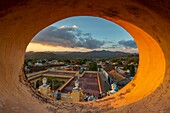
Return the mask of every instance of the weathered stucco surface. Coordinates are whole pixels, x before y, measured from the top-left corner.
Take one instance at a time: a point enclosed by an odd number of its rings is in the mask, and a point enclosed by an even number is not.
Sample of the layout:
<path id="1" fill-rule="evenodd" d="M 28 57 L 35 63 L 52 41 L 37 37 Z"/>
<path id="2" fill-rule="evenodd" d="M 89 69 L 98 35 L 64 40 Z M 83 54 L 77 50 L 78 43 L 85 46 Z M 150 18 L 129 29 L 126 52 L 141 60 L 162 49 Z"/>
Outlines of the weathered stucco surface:
<path id="1" fill-rule="evenodd" d="M 22 112 L 26 113 L 59 112 L 107 112 L 114 113 L 112 112 L 135 113 L 169 113 L 170 111 L 170 45 L 170 9 L 170 0 L 14 0 L 1 0 L 0 3 L 0 73 L 0 113 L 10 113 L 14 112 L 18 113 Z M 45 27 L 59 20 L 72 16 L 83 16 L 81 15 L 98 16 L 110 20 L 118 24 L 128 31 L 135 39 L 139 50 L 140 60 L 139 67 L 135 79 L 124 88 L 114 95 L 94 102 L 84 103 L 75 103 L 55 102 L 55 107 L 46 103 L 43 103 L 33 96 L 29 88 L 19 82 L 19 75 L 21 74 L 21 70 L 24 58 L 24 53 L 27 46 L 36 33 Z"/>

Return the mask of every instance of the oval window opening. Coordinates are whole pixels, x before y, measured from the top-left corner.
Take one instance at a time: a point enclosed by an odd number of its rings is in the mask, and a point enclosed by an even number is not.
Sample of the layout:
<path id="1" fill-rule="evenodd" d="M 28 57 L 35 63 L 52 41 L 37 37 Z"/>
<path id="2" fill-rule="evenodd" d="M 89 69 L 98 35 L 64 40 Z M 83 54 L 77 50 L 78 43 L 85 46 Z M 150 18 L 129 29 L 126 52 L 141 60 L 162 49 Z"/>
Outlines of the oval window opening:
<path id="1" fill-rule="evenodd" d="M 137 70 L 139 61 L 139 57 L 137 45 L 131 35 L 118 25 L 110 21 L 106 20 L 102 18 L 89 16 L 76 16 L 61 20 L 45 28 L 35 35 L 31 42 L 29 44 L 26 51 L 24 63 L 25 71 L 28 81 L 36 91 L 45 96 L 53 98 L 57 100 L 72 102 L 80 102 L 93 101 L 104 97 L 109 96 L 114 94 L 121 89 L 133 79 Z"/>

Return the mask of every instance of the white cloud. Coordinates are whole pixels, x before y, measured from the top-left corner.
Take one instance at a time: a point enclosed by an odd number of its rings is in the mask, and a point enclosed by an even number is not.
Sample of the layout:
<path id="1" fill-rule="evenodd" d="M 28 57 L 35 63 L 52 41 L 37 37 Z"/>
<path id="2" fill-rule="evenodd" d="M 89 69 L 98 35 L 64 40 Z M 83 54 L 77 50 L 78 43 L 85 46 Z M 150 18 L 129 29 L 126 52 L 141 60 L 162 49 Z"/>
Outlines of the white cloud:
<path id="1" fill-rule="evenodd" d="M 62 26 L 60 26 L 59 29 L 62 29 L 68 27 L 64 25 Z"/>
<path id="2" fill-rule="evenodd" d="M 79 27 L 75 25 L 71 26 L 76 29 Z"/>
<path id="3" fill-rule="evenodd" d="M 62 26 L 61 26 L 57 29 L 62 29 L 69 28 L 78 29 L 78 26 L 77 25 L 69 26 L 64 25 Z"/>

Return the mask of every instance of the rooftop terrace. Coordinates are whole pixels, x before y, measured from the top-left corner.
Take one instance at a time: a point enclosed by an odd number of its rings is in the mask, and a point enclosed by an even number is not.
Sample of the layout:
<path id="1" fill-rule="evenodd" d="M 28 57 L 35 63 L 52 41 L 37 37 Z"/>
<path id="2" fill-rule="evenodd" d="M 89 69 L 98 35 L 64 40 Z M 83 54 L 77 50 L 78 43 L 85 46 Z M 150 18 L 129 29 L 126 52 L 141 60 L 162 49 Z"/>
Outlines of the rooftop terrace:
<path id="1" fill-rule="evenodd" d="M 85 94 L 89 93 L 93 94 L 97 96 L 100 92 L 98 80 L 97 73 L 93 73 L 85 72 L 83 76 L 79 78 L 79 82 L 79 86 L 83 91 L 83 93 L 87 93 Z M 74 84 L 75 82 L 78 78 L 79 77 L 73 77 L 75 78 L 71 80 L 61 91 L 63 93 L 67 93 L 72 91 L 72 90 L 75 86 Z"/>

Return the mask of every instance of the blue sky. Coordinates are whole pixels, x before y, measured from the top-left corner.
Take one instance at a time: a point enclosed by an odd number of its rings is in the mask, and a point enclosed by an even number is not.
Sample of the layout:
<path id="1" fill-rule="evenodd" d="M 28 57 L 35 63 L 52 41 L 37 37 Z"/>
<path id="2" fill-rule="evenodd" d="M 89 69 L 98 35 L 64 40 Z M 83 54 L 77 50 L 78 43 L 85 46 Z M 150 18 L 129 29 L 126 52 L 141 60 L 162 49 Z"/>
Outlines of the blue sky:
<path id="1" fill-rule="evenodd" d="M 47 47 L 44 51 L 55 51 L 59 50 L 57 47 L 60 47 L 60 52 L 61 50 L 62 52 L 61 48 L 63 48 L 63 51 L 81 51 L 104 50 L 116 51 L 133 52 L 138 52 L 137 47 L 133 39 L 130 34 L 126 32 L 123 28 L 116 24 L 112 22 L 98 17 L 86 16 L 75 16 L 77 17 L 72 17 L 61 20 L 47 27 L 43 30 L 38 33 L 33 39 L 29 46 L 27 47 L 27 51 L 42 51 L 44 50 L 38 50 L 38 48 L 43 48 Z M 35 48 L 35 45 L 31 47 L 31 43 L 34 44 L 39 44 L 37 45 L 36 46 L 45 46 L 43 47 L 37 47 Z M 51 48 L 49 47 L 53 47 L 53 49 Z"/>

